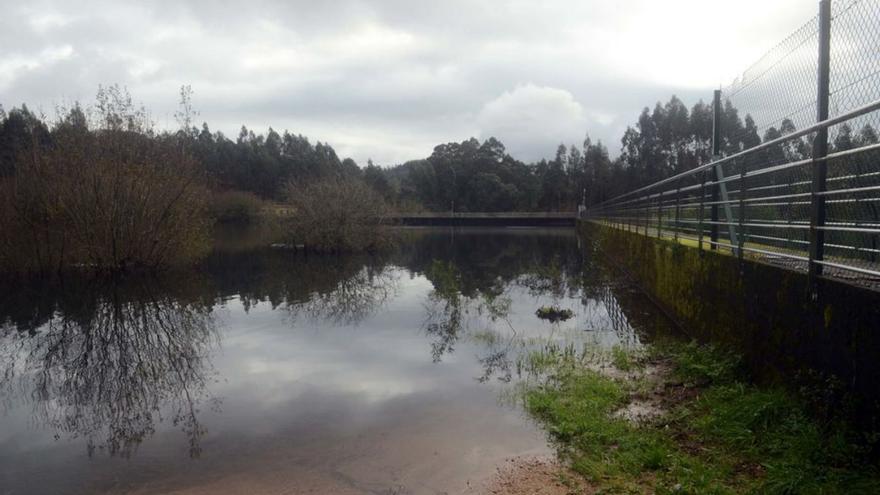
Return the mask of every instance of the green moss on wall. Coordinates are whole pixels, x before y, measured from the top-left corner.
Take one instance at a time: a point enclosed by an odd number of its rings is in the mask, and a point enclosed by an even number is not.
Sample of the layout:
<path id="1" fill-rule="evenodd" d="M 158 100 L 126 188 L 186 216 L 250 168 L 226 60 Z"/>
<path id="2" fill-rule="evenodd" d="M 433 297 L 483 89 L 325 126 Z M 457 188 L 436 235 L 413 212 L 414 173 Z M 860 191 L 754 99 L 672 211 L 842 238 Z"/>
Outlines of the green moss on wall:
<path id="1" fill-rule="evenodd" d="M 581 234 L 596 242 L 605 255 L 635 278 L 637 282 L 671 313 L 694 338 L 730 344 L 746 356 L 751 368 L 760 376 L 770 380 L 784 378 L 808 369 L 823 376 L 833 376 L 851 385 L 857 396 L 867 402 L 880 403 L 880 332 L 880 293 L 835 281 L 821 280 L 818 289 L 818 299 L 814 298 L 806 274 L 750 260 L 644 236 L 588 222 L 579 222 L 578 229 Z"/>

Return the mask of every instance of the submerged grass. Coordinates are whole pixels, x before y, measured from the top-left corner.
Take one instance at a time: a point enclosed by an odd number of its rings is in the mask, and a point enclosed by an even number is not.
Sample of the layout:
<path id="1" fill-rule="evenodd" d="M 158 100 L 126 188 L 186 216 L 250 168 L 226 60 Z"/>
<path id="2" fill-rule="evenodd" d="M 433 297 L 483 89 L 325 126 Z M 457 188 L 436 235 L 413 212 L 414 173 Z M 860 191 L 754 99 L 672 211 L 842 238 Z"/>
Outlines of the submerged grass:
<path id="1" fill-rule="evenodd" d="M 534 351 L 526 359 L 543 378 L 524 389 L 525 408 L 545 426 L 574 470 L 584 476 L 601 493 L 720 493 L 823 494 L 879 493 L 880 483 L 876 462 L 869 459 L 867 447 L 854 441 L 854 435 L 844 424 L 822 424 L 809 415 L 806 402 L 780 387 L 759 387 L 745 381 L 736 356 L 716 348 L 692 343 L 662 345 L 646 355 L 633 357 L 620 348 L 612 351 L 611 362 L 635 370 L 647 360 L 667 363 L 670 371 L 655 379 L 654 388 L 666 410 L 663 416 L 647 423 L 636 424 L 615 413 L 645 393 L 641 380 L 614 378 L 586 364 L 575 352 Z"/>

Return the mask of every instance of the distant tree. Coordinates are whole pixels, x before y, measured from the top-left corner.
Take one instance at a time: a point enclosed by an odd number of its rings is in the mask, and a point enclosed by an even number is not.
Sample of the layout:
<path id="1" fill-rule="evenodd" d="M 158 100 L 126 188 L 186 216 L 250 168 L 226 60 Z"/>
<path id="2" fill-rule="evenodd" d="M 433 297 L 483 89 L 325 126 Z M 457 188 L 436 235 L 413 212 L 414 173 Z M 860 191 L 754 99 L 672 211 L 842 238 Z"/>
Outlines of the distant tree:
<path id="1" fill-rule="evenodd" d="M 282 138 L 275 130 L 269 127 L 265 140 L 265 150 L 269 157 L 276 160 L 281 158 L 282 144 Z"/>
<path id="2" fill-rule="evenodd" d="M 18 108 L 12 108 L 8 113 L 0 126 L 0 177 L 14 175 L 16 167 L 16 158 L 28 148 L 32 146 L 45 146 L 49 144 L 51 139 L 48 126 L 36 115 L 29 110 L 25 104 Z"/>
<path id="3" fill-rule="evenodd" d="M 832 146 L 832 151 L 844 151 L 852 149 L 856 146 L 853 137 L 852 129 L 849 124 L 845 123 L 841 125 L 833 139 Z"/>
<path id="4" fill-rule="evenodd" d="M 569 196 L 569 190 L 566 171 L 567 159 L 567 149 L 564 144 L 560 144 L 557 148 L 556 156 L 551 162 L 543 162 L 538 167 L 541 178 L 542 191 L 538 206 L 543 209 L 559 211 L 562 210 Z"/>
<path id="5" fill-rule="evenodd" d="M 698 166 L 711 161 L 712 145 L 713 121 L 713 112 L 712 105 L 706 104 L 701 100 L 695 104 L 690 113 L 690 120 L 689 124 L 694 156 L 694 166 Z"/>
<path id="6" fill-rule="evenodd" d="M 362 172 L 356 162 L 351 158 L 345 158 L 341 163 L 341 171 L 342 175 L 356 177 L 360 176 Z"/>
<path id="7" fill-rule="evenodd" d="M 857 139 L 858 146 L 864 146 L 873 144 L 877 144 L 880 140 L 876 131 L 870 124 L 865 124 L 861 130 Z"/>
<path id="8" fill-rule="evenodd" d="M 371 159 L 368 159 L 367 165 L 363 171 L 363 180 L 387 201 L 392 201 L 393 199 L 394 192 L 384 171 L 379 167 L 375 165 Z"/>
<path id="9" fill-rule="evenodd" d="M 179 108 L 175 115 L 175 119 L 179 125 L 179 132 L 182 136 L 191 137 L 197 134 L 198 130 L 194 128 L 194 120 L 198 114 L 194 109 L 192 100 L 194 93 L 191 85 L 184 85 L 180 87 L 179 96 Z"/>
<path id="10" fill-rule="evenodd" d="M 785 150 L 783 146 L 774 146 L 764 151 L 762 155 L 762 162 L 769 164 L 778 164 L 785 163 L 787 160 Z M 782 133 L 776 128 L 771 126 L 766 130 L 763 138 L 765 142 L 774 140 L 782 136 Z"/>
<path id="11" fill-rule="evenodd" d="M 586 193 L 588 204 L 595 204 L 610 198 L 614 187 L 612 183 L 611 168 L 611 162 L 609 158 L 608 151 L 600 140 L 594 145 L 588 136 L 584 142 L 584 171 L 585 179 L 580 189 L 581 194 Z"/>

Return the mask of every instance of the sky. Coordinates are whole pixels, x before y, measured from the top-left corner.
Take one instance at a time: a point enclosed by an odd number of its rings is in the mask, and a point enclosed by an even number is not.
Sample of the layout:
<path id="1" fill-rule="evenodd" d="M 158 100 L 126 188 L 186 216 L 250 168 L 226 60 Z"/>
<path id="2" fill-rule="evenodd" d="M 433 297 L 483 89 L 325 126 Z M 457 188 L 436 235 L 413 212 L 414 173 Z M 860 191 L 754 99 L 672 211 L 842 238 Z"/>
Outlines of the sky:
<path id="1" fill-rule="evenodd" d="M 256 132 L 287 130 L 332 145 L 340 156 L 350 156 L 363 166 L 369 158 L 383 167 L 428 156 L 437 144 L 473 138 L 498 137 L 513 156 L 526 162 L 553 156 L 558 143 L 580 144 L 587 135 L 606 144 L 615 156 L 624 128 L 636 120 L 641 109 L 677 94 L 689 107 L 699 99 L 710 100 L 713 89 L 727 85 L 763 54 L 816 14 L 819 1 L 807 0 L 601 0 L 448 0 L 431 2 L 411 0 L 249 0 L 145 0 L 136 2 L 92 0 L 0 0 L 0 102 L 6 109 L 25 103 L 53 118 L 57 106 L 92 102 L 99 85 L 120 84 L 149 109 L 158 128 L 174 128 L 181 85 L 191 85 L 197 120 L 234 138 L 243 124 Z"/>

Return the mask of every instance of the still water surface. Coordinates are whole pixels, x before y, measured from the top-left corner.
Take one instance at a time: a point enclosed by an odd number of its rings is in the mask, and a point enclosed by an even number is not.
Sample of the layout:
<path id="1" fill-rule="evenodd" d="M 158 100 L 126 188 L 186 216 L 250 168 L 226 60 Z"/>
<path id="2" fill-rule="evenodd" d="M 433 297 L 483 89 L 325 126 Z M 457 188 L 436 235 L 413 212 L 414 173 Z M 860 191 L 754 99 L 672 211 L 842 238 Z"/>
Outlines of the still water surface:
<path id="1" fill-rule="evenodd" d="M 0 288 L 0 494 L 47 493 L 472 493 L 508 457 L 550 453 L 545 436 L 509 397 L 520 371 L 516 357 L 536 342 L 554 341 L 633 346 L 669 325 L 635 289 L 617 278 L 569 229 L 436 229 L 412 229 L 398 251 L 382 256 L 317 257 L 253 246 L 237 232 L 199 269 L 144 279 L 15 283 Z M 537 319 L 534 311 L 545 304 L 574 310 L 574 318 L 557 324 Z"/>

